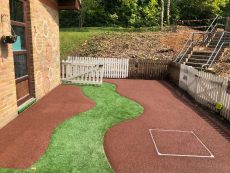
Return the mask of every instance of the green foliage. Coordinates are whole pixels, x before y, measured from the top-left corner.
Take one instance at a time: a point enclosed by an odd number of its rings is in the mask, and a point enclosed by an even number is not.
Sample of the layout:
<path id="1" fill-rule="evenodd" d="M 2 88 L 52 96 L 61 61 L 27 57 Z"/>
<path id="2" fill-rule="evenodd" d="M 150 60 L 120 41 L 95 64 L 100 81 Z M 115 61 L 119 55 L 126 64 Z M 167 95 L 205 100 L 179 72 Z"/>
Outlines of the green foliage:
<path id="1" fill-rule="evenodd" d="M 223 13 L 222 8 L 225 8 L 226 6 L 229 2 L 229 0 L 177 0 L 175 3 L 179 10 L 181 20 L 182 19 L 202 19 L 211 18 L 217 15 L 221 15 Z"/>
<path id="2" fill-rule="evenodd" d="M 154 26 L 158 25 L 160 13 L 160 8 L 159 10 L 158 4 L 156 0 L 150 0 L 148 4 L 143 7 L 142 9 L 144 16 L 145 20 L 146 18 L 145 23 L 145 25 L 148 26 Z"/>
<path id="3" fill-rule="evenodd" d="M 80 13 L 79 11 L 69 10 L 62 10 L 60 13 L 60 21 L 59 23 L 61 28 L 77 27 L 79 26 L 79 17 Z"/>
<path id="4" fill-rule="evenodd" d="M 135 27 L 158 26 L 160 22 L 161 0 L 82 0 L 82 7 L 80 12 L 61 11 L 60 20 L 61 27 L 75 27 L 80 25 L 85 26 L 114 26 L 114 24 L 126 27 L 130 26 Z M 171 18 L 171 22 L 180 19 L 184 20 L 193 19 L 199 19 L 212 18 L 218 15 L 230 15 L 230 0 L 171 0 L 171 6 L 170 10 Z M 165 9 L 167 9 L 168 0 L 164 0 L 165 2 Z M 165 15 L 167 14 L 167 10 L 165 10 Z"/>
<path id="5" fill-rule="evenodd" d="M 116 124 L 126 120 L 134 118 L 143 112 L 143 108 L 135 102 L 120 96 L 115 90 L 115 85 L 105 83 L 102 87 L 86 86 L 82 87 L 84 94 L 96 102 L 96 106 L 92 109 L 84 113 L 82 113 L 66 121 L 58 127 L 55 130 L 48 148 L 44 155 L 30 168 L 25 170 L 7 169 L 0 169 L 0 173 L 112 173 L 113 171 L 110 166 L 106 157 L 103 146 L 104 136 L 107 130 Z"/>
<path id="6" fill-rule="evenodd" d="M 160 10 L 159 10 L 157 1 L 155 0 L 151 0 L 143 2 L 138 0 L 122 0 L 120 16 L 122 16 L 120 18 L 124 23 L 128 26 L 140 27 L 143 26 L 154 26 L 158 25 L 159 18 L 159 14 Z"/>
<path id="7" fill-rule="evenodd" d="M 114 14 L 111 14 L 110 16 L 111 20 L 114 22 L 114 26 L 117 21 L 119 17 L 118 16 L 115 12 Z"/>
<path id="8" fill-rule="evenodd" d="M 230 16 L 230 0 L 226 3 L 226 5 L 221 8 L 222 14 L 224 16 Z"/>

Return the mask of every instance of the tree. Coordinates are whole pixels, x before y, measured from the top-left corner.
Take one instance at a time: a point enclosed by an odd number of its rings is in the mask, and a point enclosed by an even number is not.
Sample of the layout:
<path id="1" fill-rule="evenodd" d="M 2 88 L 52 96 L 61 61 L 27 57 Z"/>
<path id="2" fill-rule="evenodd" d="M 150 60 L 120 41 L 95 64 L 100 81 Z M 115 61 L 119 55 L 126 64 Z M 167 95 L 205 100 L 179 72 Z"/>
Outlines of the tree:
<path id="1" fill-rule="evenodd" d="M 81 4 L 81 8 L 79 18 L 79 26 L 81 27 L 83 26 L 85 22 L 85 18 L 87 15 L 91 15 L 93 16 L 92 14 L 96 12 L 98 10 L 99 10 L 101 0 L 82 0 Z"/>
<path id="2" fill-rule="evenodd" d="M 230 16 L 230 0 L 164 0 L 82 0 L 82 6 L 80 11 L 61 11 L 60 16 L 60 21 L 61 27 L 76 27 L 79 22 L 79 26 L 110 26 L 115 24 L 120 26 L 127 27 L 132 26 L 136 27 L 155 26 L 161 26 L 161 30 L 163 28 L 165 20 L 169 26 L 173 20 L 184 20 L 209 19 L 214 17 L 217 15 L 221 15 Z M 209 24 L 210 20 L 206 20 L 206 23 L 202 24 L 203 25 Z"/>
<path id="3" fill-rule="evenodd" d="M 159 25 L 159 8 L 158 1 L 156 0 L 122 0 L 121 11 L 122 12 L 117 15 L 121 15 L 119 17 L 120 22 L 127 23 L 127 26 L 141 27 L 144 26 L 154 26 Z"/>
<path id="4" fill-rule="evenodd" d="M 230 16 L 230 0 L 229 0 L 225 6 L 224 8 L 223 6 L 221 10 L 223 11 L 222 15 L 225 16 Z"/>
<path id="5" fill-rule="evenodd" d="M 161 0 L 161 30 L 163 30 L 164 24 L 164 0 Z"/>
<path id="6" fill-rule="evenodd" d="M 159 25 L 159 21 L 160 13 L 159 6 L 157 0 L 149 0 L 149 2 L 145 4 L 144 3 L 142 9 L 140 9 L 142 13 L 143 22 L 142 25 L 147 26 L 154 26 Z"/>
<path id="7" fill-rule="evenodd" d="M 170 15 L 171 4 L 171 0 L 168 0 L 167 7 L 167 24 L 170 25 L 170 17 L 171 13 Z"/>
<path id="8" fill-rule="evenodd" d="M 193 19 L 205 19 L 214 17 L 217 15 L 221 15 L 222 13 L 222 9 L 226 7 L 229 1 L 230 0 L 175 0 L 175 3 L 179 10 L 180 15 L 180 19 L 186 20 Z"/>

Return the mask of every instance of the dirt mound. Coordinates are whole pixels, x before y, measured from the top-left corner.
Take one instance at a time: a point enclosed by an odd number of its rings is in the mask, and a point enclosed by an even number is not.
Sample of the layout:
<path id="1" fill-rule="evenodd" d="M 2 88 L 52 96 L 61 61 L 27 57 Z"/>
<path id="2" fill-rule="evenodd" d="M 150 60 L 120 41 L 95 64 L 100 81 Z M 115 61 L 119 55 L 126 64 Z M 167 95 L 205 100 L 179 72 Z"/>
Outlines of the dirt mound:
<path id="1" fill-rule="evenodd" d="M 180 29 L 175 32 L 149 32 L 151 31 L 145 32 L 123 32 L 107 33 L 102 35 L 96 36 L 92 39 L 87 41 L 77 50 L 72 54 L 75 56 L 77 55 L 80 56 L 107 57 L 112 58 L 123 58 L 152 59 L 171 59 L 176 56 L 183 46 L 189 36 L 193 30 L 186 28 Z"/>
<path id="2" fill-rule="evenodd" d="M 174 59 L 179 52 L 180 52 L 191 33 L 197 31 L 186 27 L 179 27 L 176 32 L 149 32 L 122 32 L 106 33 L 96 36 L 92 39 L 87 41 L 79 48 L 75 50 L 72 54 L 74 56 L 87 56 L 94 57 L 117 58 L 124 58 L 147 59 L 153 59 L 170 60 Z M 230 50 L 225 52 L 224 57 L 214 65 L 214 69 L 213 73 L 223 76 L 230 76 Z"/>
<path id="3" fill-rule="evenodd" d="M 216 63 L 214 64 L 213 68 L 213 72 L 218 75 L 228 77 L 230 77 L 230 48 L 228 48 L 224 53 L 223 57 Z"/>

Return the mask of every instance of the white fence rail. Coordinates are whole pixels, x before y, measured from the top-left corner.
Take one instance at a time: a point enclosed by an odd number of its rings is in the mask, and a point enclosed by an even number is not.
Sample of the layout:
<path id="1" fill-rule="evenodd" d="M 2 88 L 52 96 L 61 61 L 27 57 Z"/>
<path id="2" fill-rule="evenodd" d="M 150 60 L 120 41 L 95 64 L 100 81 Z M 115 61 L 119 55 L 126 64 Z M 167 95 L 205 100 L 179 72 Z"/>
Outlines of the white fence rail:
<path id="1" fill-rule="evenodd" d="M 65 62 L 63 59 L 62 64 L 62 81 L 67 83 L 71 83 L 86 84 L 98 85 L 102 84 L 103 80 L 103 65 L 97 64 L 96 65 L 91 63 L 77 63 L 70 61 L 66 60 Z"/>
<path id="2" fill-rule="evenodd" d="M 230 95 L 227 91 L 229 82 L 229 78 L 220 77 L 212 74 L 200 71 L 197 70 L 192 67 L 181 64 L 180 77 L 180 79 L 179 86 L 183 89 L 187 91 L 191 96 L 195 98 L 195 100 L 202 104 L 207 106 L 215 111 L 217 111 L 216 106 L 217 104 L 222 105 L 223 108 L 221 109 L 220 114 L 227 119 L 230 120 Z"/>
<path id="3" fill-rule="evenodd" d="M 125 59 L 109 58 L 104 58 L 86 57 L 68 57 L 67 61 L 76 63 L 91 64 L 99 64 L 103 65 L 104 69 L 104 77 L 107 78 L 126 78 L 128 77 L 129 65 L 129 59 Z"/>

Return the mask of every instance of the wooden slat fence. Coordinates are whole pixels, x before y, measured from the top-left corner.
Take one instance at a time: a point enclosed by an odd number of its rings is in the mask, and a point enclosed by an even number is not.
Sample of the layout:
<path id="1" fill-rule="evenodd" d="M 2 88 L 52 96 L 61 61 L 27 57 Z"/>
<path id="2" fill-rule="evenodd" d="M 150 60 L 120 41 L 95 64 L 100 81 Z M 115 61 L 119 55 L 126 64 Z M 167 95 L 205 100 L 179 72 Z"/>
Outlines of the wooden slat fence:
<path id="1" fill-rule="evenodd" d="M 169 66 L 170 61 L 161 60 L 143 59 L 130 59 L 129 64 L 129 73 L 128 78 L 133 79 L 164 79 L 164 78 L 167 74 L 168 64 Z"/>
<path id="2" fill-rule="evenodd" d="M 104 68 L 104 77 L 107 78 L 126 78 L 128 77 L 129 63 L 129 59 L 121 58 L 123 59 L 113 58 L 105 58 L 87 57 L 68 57 L 68 59 L 67 60 L 71 62 L 87 64 L 102 64 Z"/>
<path id="3" fill-rule="evenodd" d="M 230 120 L 230 95 L 228 91 L 229 78 L 220 77 L 212 74 L 197 70 L 192 67 L 187 66 L 182 64 L 181 66 L 180 75 L 180 79 L 179 86 L 185 90 L 193 97 L 194 97 L 196 101 L 208 107 L 214 111 L 218 111 L 215 106 L 218 103 L 222 104 L 223 108 L 220 112 L 221 115 L 225 118 L 229 120 Z"/>
<path id="4" fill-rule="evenodd" d="M 82 63 L 76 63 L 68 60 L 64 61 L 63 59 L 62 64 L 62 81 L 68 83 L 88 84 L 93 85 L 101 85 L 103 81 L 103 76 L 104 72 L 103 69 L 103 65 L 97 64 L 96 65 L 94 64 L 86 63 L 88 64 Z"/>

